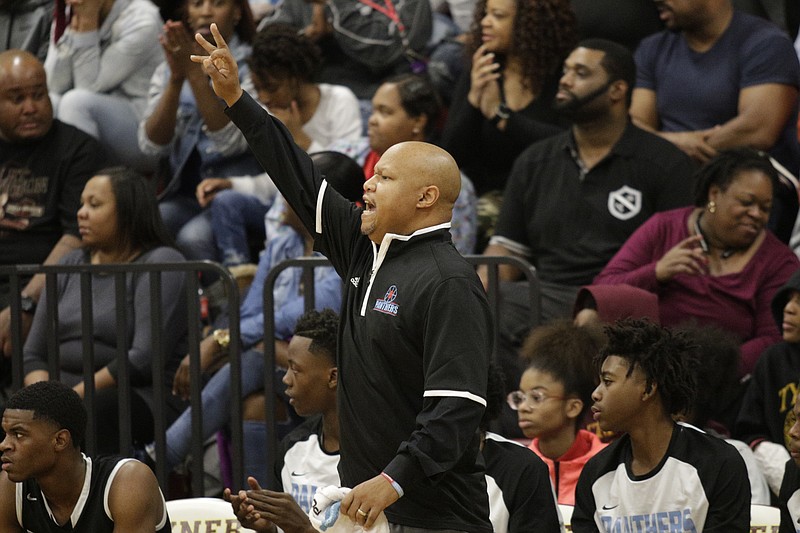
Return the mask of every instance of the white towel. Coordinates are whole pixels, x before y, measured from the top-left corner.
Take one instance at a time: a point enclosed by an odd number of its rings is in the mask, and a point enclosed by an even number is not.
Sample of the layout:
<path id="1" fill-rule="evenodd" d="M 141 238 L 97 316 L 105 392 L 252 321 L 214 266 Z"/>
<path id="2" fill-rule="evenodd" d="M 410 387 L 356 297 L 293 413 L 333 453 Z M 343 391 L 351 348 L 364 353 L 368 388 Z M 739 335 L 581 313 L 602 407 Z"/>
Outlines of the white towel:
<path id="1" fill-rule="evenodd" d="M 328 486 L 317 490 L 314 496 L 313 504 L 309 513 L 309 519 L 316 530 L 327 533 L 362 533 L 366 531 L 370 533 L 389 533 L 388 522 L 383 512 L 379 516 L 371 528 L 366 530 L 360 525 L 352 521 L 348 516 L 339 513 L 341 500 L 351 489 L 346 487 Z"/>

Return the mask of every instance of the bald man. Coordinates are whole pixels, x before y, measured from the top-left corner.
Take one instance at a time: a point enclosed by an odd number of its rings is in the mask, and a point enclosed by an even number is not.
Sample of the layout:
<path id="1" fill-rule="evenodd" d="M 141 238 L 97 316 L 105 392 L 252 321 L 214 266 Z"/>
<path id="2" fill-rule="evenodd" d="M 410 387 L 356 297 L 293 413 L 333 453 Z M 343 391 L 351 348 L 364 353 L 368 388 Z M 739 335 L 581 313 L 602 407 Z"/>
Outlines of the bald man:
<path id="1" fill-rule="evenodd" d="M 27 264 L 54 264 L 66 253 L 80 246 L 77 219 L 80 195 L 87 180 L 98 170 L 106 165 L 103 149 L 94 139 L 76 128 L 54 120 L 43 65 L 34 55 L 19 49 L 0 53 L 0 265 Z M 11 357 L 9 295 L 8 277 L 0 277 L 0 347 L 0 354 Z M 44 282 L 43 276 L 34 276 L 22 290 L 24 334 L 28 328 Z"/>
<path id="2" fill-rule="evenodd" d="M 280 122 L 269 115 L 239 87 L 236 64 L 215 26 L 211 28 L 217 47 L 197 36 L 209 56 L 193 56 L 211 77 L 215 91 L 229 106 L 226 112 L 244 134 L 258 159 L 315 239 L 315 247 L 327 256 L 345 282 L 338 346 L 341 482 L 354 489 L 342 500 L 341 511 L 368 529 L 384 510 L 392 532 L 437 530 L 491 533 L 483 465 L 478 459 L 478 427 L 486 402 L 487 372 L 492 343 L 492 321 L 483 288 L 473 269 L 454 248 L 449 231 L 452 208 L 460 189 L 460 173 L 451 156 L 440 148 L 421 142 L 405 142 L 388 149 L 375 166 L 375 175 L 364 183 L 363 210 L 334 192 Z"/>

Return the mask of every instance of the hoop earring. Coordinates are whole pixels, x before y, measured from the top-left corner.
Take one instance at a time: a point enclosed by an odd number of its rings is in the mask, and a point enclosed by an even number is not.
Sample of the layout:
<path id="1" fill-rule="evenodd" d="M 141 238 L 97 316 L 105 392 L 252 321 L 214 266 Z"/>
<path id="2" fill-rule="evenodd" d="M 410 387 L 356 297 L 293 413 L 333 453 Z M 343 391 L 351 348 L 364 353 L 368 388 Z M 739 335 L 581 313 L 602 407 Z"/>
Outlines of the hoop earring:
<path id="1" fill-rule="evenodd" d="M 714 214 L 716 211 L 716 205 L 714 201 L 709 201 L 707 205 L 707 209 L 709 213 Z"/>

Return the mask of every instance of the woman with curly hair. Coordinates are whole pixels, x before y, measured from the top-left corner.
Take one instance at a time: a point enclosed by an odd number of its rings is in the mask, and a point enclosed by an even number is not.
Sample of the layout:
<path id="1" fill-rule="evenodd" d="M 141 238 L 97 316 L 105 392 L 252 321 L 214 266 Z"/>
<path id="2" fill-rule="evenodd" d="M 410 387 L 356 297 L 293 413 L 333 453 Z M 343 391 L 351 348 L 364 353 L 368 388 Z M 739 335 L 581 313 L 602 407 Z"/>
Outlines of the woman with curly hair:
<path id="1" fill-rule="evenodd" d="M 558 132 L 566 125 L 550 107 L 556 91 L 561 63 L 576 42 L 576 21 L 568 0 L 479 0 L 476 6 L 470 42 L 466 47 L 472 58 L 471 69 L 463 74 L 456 89 L 441 143 L 454 157 L 463 171 L 474 183 L 479 195 L 503 189 L 515 157 L 531 143 Z"/>

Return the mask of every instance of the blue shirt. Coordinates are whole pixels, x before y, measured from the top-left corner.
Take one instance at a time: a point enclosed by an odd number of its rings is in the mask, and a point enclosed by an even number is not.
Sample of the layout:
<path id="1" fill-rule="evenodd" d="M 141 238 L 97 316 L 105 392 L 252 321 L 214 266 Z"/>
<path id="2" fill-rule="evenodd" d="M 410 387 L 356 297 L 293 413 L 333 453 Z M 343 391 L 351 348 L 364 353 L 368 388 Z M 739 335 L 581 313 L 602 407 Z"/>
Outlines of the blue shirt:
<path id="1" fill-rule="evenodd" d="M 737 116 L 740 91 L 752 86 L 773 83 L 800 87 L 800 65 L 789 38 L 776 26 L 762 19 L 742 12 L 735 11 L 728 27 L 710 49 L 704 52 L 697 52 L 691 49 L 682 33 L 665 31 L 644 39 L 635 53 L 637 72 L 636 87 L 650 89 L 656 93 L 658 113 L 662 131 L 689 131 L 707 129 L 724 123 Z M 796 130 L 797 114 L 796 108 L 785 125 L 785 129 L 772 154 L 793 172 L 797 170 L 795 159 L 798 153 Z"/>
<path id="2" fill-rule="evenodd" d="M 261 256 L 254 280 L 240 308 L 240 336 L 244 349 L 249 349 L 263 339 L 264 329 L 263 297 L 264 283 L 270 270 L 284 260 L 304 257 L 304 239 L 295 231 L 291 229 L 270 239 L 264 252 Z M 297 320 L 304 313 L 304 299 L 301 286 L 302 276 L 302 268 L 290 268 L 283 271 L 277 278 L 274 285 L 275 333 L 276 338 L 286 340 L 292 336 Z M 327 308 L 338 310 L 341 303 L 341 280 L 332 267 L 323 267 L 314 269 L 315 291 L 315 309 L 320 310 Z M 319 253 L 314 253 L 312 257 L 322 257 Z"/>

